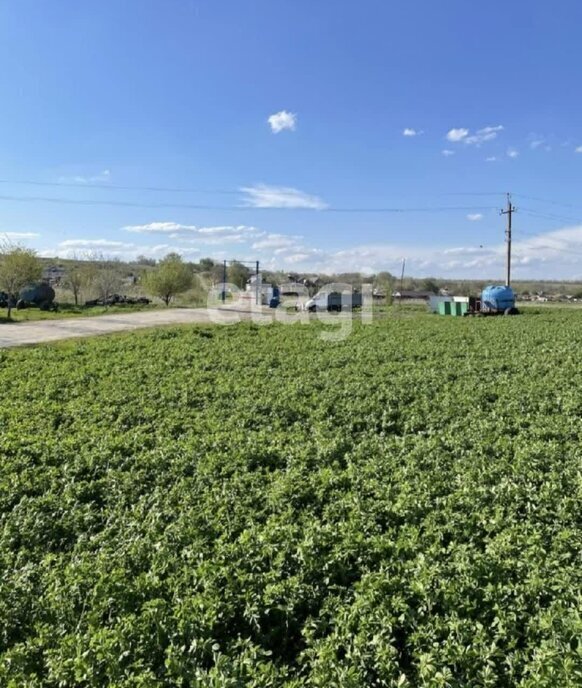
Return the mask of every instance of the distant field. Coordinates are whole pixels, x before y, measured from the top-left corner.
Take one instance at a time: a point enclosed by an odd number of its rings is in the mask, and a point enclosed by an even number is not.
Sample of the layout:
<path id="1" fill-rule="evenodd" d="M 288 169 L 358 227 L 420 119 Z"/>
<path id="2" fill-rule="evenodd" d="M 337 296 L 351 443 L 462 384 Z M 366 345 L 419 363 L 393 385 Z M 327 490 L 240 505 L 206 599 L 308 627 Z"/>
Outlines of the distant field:
<path id="1" fill-rule="evenodd" d="M 549 309 L 513 318 L 447 318 L 412 312 L 364 326 L 356 323 L 352 335 L 339 344 L 321 342 L 322 325 L 185 327 L 0 352 L 0 686 L 333 686 L 344 688 L 375 686 L 573 686 L 582 685 L 582 448 L 582 322 L 576 310 Z"/>

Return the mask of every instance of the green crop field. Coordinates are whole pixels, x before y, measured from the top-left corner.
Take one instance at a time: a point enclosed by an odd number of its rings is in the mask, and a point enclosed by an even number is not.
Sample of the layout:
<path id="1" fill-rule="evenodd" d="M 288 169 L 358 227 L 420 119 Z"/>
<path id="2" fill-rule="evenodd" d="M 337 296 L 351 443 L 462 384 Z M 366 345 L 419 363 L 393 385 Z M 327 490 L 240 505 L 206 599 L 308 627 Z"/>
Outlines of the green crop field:
<path id="1" fill-rule="evenodd" d="M 578 312 L 555 309 L 514 318 L 459 319 L 417 314 L 355 326 L 353 334 L 340 344 L 321 341 L 322 324 L 179 328 L 0 352 L 0 686 L 111 686 L 311 686 L 346 688 L 374 686 L 500 686 L 557 687 L 582 685 L 582 365 L 582 319 Z"/>

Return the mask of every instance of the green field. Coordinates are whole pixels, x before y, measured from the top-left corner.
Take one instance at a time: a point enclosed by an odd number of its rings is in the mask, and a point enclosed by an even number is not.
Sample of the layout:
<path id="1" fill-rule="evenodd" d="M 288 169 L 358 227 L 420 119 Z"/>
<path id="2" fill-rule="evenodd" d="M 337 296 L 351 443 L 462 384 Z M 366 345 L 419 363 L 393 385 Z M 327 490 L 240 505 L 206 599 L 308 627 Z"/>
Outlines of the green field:
<path id="1" fill-rule="evenodd" d="M 312 686 L 346 688 L 373 686 L 506 686 L 582 686 L 582 422 L 582 320 L 575 310 L 549 310 L 514 318 L 460 319 L 416 314 L 357 326 L 344 343 L 321 342 L 322 325 L 186 327 L 0 352 L 0 685 L 14 688 L 29 686 Z"/>

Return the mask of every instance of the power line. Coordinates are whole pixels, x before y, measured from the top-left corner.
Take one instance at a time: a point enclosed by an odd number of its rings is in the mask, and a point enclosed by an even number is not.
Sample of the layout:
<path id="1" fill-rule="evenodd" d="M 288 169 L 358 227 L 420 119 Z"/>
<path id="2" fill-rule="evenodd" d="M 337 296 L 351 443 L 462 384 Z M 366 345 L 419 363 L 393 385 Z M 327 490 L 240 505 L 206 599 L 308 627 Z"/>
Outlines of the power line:
<path id="1" fill-rule="evenodd" d="M 18 180 L 0 179 L 0 184 L 13 185 L 21 185 L 47 187 L 57 187 L 87 189 L 115 190 L 134 191 L 182 193 L 199 193 L 229 195 L 240 195 L 240 191 L 220 189 L 207 189 L 180 187 L 150 186 L 118 185 L 117 184 L 92 182 L 53 182 L 33 180 Z"/>
<path id="2" fill-rule="evenodd" d="M 496 210 L 496 207 L 470 206 L 440 206 L 414 207 L 342 208 L 326 207 L 322 208 L 290 207 L 264 207 L 247 205 L 233 206 L 217 206 L 202 204 L 165 203 L 143 203 L 124 201 L 118 201 L 87 199 L 74 199 L 58 197 L 26 196 L 0 195 L 0 201 L 15 202 L 31 202 L 91 206 L 107 206 L 158 209 L 185 209 L 235 212 L 246 211 L 285 210 L 308 210 L 329 213 L 383 213 L 436 212 L 459 211 Z"/>
<path id="3" fill-rule="evenodd" d="M 520 210 L 530 215 L 544 219 L 548 219 L 553 221 L 568 222 L 573 222 L 577 223 L 582 224 L 582 220 L 578 218 L 550 213 L 544 213 L 533 209 L 525 208 L 520 207 Z"/>
<path id="4" fill-rule="evenodd" d="M 582 252 L 573 250 L 566 248 L 561 248 L 549 245 L 537 245 L 533 246 L 529 245 L 527 250 L 547 250 L 582 256 Z M 545 235 L 528 232 L 524 230 L 517 230 L 517 234 L 522 235 L 528 236 L 532 238 L 541 238 L 539 239 L 547 238 Z"/>
<path id="5" fill-rule="evenodd" d="M 572 208 L 579 208 L 581 207 L 574 204 L 566 203 L 553 200 L 545 199 L 533 196 L 526 195 L 517 193 L 519 194 L 513 194 L 519 198 L 520 198 L 546 204 Z"/>
<path id="6" fill-rule="evenodd" d="M 107 182 L 97 182 L 89 181 L 85 182 L 63 181 L 49 181 L 20 179 L 16 180 L 6 179 L 0 179 L 0 184 L 47 187 L 89 189 L 136 191 L 154 192 L 183 193 L 195 193 L 229 195 L 239 195 L 244 192 L 239 189 L 235 190 L 231 189 L 216 189 L 185 187 L 157 186 L 123 185 Z M 501 196 L 506 193 L 501 191 L 491 192 L 476 191 L 478 192 L 445 192 L 429 194 L 439 196 Z"/>

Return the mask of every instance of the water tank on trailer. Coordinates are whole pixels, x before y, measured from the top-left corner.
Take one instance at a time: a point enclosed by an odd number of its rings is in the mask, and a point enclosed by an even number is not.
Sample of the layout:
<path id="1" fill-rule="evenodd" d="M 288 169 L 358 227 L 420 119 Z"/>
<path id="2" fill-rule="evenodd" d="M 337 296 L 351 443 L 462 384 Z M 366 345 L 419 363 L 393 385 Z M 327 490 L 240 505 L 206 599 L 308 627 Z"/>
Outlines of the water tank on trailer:
<path id="1" fill-rule="evenodd" d="M 48 304 L 52 304 L 55 298 L 55 291 L 51 286 L 45 283 L 30 284 L 20 292 L 19 298 L 23 301 L 35 305 Z"/>
<path id="2" fill-rule="evenodd" d="M 515 307 L 515 298 L 513 290 L 507 286 L 495 286 L 491 285 L 484 288 L 481 298 L 483 311 L 487 311 L 504 312 L 506 309 Z"/>

